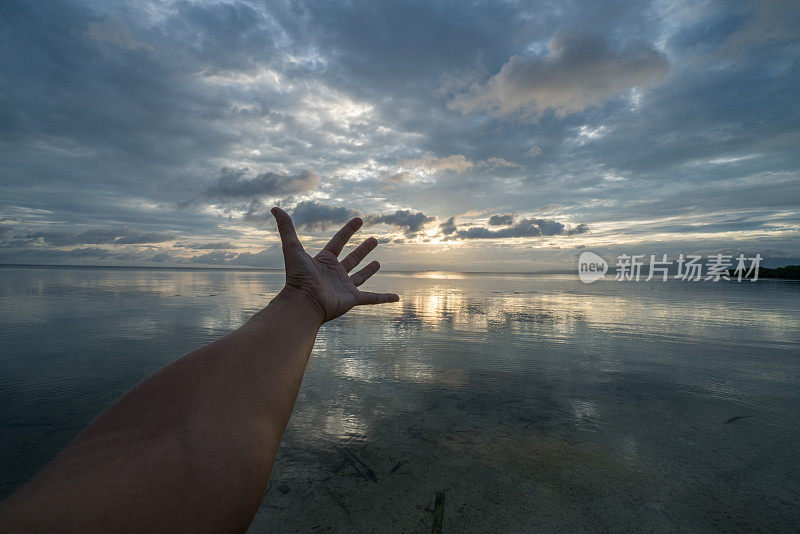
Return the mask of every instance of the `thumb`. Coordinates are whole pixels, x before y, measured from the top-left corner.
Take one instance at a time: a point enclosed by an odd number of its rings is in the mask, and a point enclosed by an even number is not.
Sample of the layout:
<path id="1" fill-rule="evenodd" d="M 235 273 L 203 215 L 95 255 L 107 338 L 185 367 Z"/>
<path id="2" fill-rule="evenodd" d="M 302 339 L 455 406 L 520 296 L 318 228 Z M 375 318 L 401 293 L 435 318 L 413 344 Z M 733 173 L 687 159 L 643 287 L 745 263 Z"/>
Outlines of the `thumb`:
<path id="1" fill-rule="evenodd" d="M 276 220 L 284 252 L 298 248 L 302 249 L 302 246 L 299 241 L 291 217 L 284 211 L 278 207 L 274 207 L 270 210 Z"/>

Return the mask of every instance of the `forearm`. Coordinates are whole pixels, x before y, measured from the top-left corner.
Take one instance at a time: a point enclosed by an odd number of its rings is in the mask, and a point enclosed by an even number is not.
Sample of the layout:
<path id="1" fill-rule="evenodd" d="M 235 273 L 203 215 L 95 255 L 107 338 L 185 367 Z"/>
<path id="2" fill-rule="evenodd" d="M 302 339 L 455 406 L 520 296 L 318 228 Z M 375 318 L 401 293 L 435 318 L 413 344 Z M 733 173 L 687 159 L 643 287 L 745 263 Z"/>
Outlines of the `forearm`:
<path id="1" fill-rule="evenodd" d="M 264 309 L 234 333 L 185 356 L 142 382 L 109 408 L 25 488 L 6 503 L 0 527 L 13 527 L 12 519 L 36 520 L 42 527 L 112 529 L 218 530 L 245 529 L 265 490 L 277 448 L 290 415 L 322 317 L 312 301 L 298 291 L 286 288 Z"/>
<path id="2" fill-rule="evenodd" d="M 0 531 L 167 531 L 216 532 L 245 531 L 265 490 L 280 440 L 291 413 L 317 332 L 323 322 L 344 314 L 354 306 L 398 302 L 398 294 L 362 291 L 357 288 L 379 270 L 379 262 L 372 262 L 352 275 L 348 274 L 378 244 L 375 238 L 366 239 L 340 262 L 338 256 L 349 239 L 364 222 L 358 217 L 348 221 L 313 259 L 303 249 L 289 215 L 277 207 L 272 209 L 278 224 L 286 268 L 287 286 L 267 307 L 233 333 L 178 360 L 135 387 L 99 417 L 44 470 L 0 507 Z"/>

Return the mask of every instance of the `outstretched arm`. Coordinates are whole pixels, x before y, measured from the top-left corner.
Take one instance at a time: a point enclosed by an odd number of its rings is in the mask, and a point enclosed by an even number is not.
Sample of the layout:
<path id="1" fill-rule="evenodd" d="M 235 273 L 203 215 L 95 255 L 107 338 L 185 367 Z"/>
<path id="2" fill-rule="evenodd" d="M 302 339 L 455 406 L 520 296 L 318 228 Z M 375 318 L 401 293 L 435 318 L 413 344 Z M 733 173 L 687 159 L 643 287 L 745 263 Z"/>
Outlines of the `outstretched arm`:
<path id="1" fill-rule="evenodd" d="M 358 287 L 380 268 L 376 261 L 351 276 L 347 275 L 378 243 L 371 237 L 340 262 L 337 256 L 362 222 L 353 218 L 314 259 L 303 250 L 288 214 L 273 207 L 281 238 L 286 268 L 286 285 L 270 304 L 233 333 L 187 355 L 141 382 L 104 412 L 31 481 L 0 506 L 0 532 L 124 531 L 147 532 L 226 532 L 246 530 L 265 491 L 279 444 L 289 419 L 319 326 L 358 305 L 398 301 L 397 295 L 358 291 Z"/>

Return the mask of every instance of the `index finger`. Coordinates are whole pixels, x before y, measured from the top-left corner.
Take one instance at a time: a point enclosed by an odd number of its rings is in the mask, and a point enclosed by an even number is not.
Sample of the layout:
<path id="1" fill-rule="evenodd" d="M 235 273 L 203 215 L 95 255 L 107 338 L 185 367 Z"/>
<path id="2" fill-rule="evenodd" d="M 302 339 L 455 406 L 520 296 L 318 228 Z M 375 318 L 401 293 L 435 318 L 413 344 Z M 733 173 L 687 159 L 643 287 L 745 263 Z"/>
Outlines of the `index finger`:
<path id="1" fill-rule="evenodd" d="M 356 217 L 348 222 L 343 228 L 338 231 L 323 249 L 332 253 L 336 256 L 338 256 L 352 235 L 362 226 L 363 222 L 361 218 Z"/>

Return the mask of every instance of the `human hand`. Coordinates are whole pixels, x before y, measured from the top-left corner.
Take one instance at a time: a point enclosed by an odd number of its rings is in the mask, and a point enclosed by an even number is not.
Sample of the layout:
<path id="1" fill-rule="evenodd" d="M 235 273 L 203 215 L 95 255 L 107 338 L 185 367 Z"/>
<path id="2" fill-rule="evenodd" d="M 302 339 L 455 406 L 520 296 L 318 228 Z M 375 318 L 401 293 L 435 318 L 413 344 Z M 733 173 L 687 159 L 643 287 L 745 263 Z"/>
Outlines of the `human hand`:
<path id="1" fill-rule="evenodd" d="M 323 249 L 314 257 L 306 253 L 298 238 L 290 216 L 280 208 L 274 207 L 271 211 L 276 220 L 281 239 L 286 273 L 286 287 L 303 293 L 318 307 L 322 321 L 328 321 L 342 315 L 356 305 L 379 304 L 399 301 L 399 295 L 392 293 L 377 293 L 361 291 L 357 288 L 379 270 L 380 266 L 379 262 L 373 261 L 353 275 L 347 275 L 379 244 L 373 236 L 363 242 L 340 262 L 338 256 L 351 236 L 362 226 L 363 222 L 360 218 L 354 218 L 338 231 Z"/>

